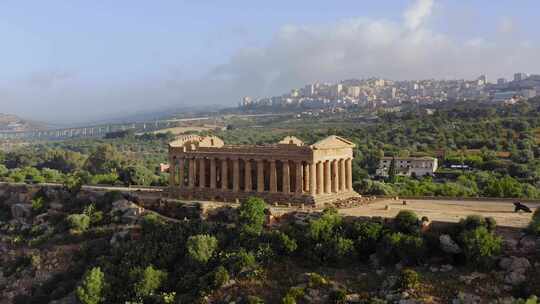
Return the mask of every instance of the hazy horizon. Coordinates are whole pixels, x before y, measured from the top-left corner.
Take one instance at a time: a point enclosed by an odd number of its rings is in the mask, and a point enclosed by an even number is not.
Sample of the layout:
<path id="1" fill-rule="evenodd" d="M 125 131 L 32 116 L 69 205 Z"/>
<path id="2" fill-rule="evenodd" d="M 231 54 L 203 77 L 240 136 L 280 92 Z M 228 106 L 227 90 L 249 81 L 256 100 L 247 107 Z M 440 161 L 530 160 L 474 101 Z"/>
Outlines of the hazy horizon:
<path id="1" fill-rule="evenodd" d="M 471 79 L 485 73 L 491 82 L 500 77 L 510 78 L 514 72 L 540 73 L 540 44 L 534 37 L 540 36 L 535 14 L 540 6 L 537 1 L 491 1 L 409 0 L 367 2 L 363 1 L 281 1 L 261 2 L 239 1 L 224 2 L 211 0 L 146 2 L 140 1 L 91 2 L 53 1 L 43 2 L 6 1 L 0 4 L 0 34 L 3 39 L 3 55 L 0 59 L 0 113 L 9 113 L 35 120 L 62 123 L 95 120 L 145 111 L 215 104 L 234 105 L 245 95 L 259 97 L 279 94 L 313 81 L 336 81 L 349 78 L 378 77 L 399 80 L 437 78 L 460 78 Z"/>

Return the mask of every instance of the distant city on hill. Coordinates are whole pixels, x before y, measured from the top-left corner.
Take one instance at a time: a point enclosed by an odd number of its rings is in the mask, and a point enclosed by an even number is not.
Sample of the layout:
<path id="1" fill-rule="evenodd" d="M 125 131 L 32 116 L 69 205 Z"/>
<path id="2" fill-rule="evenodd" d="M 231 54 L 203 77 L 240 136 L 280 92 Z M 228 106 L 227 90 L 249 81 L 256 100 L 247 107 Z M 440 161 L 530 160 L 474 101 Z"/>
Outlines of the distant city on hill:
<path id="1" fill-rule="evenodd" d="M 280 96 L 256 98 L 249 96 L 243 97 L 238 107 L 245 110 L 258 110 L 272 108 L 277 109 L 281 108 L 290 109 L 295 108 L 314 109 L 330 107 L 342 107 L 357 106 L 370 108 L 389 107 L 396 107 L 405 103 L 428 104 L 450 101 L 471 101 L 513 104 L 523 100 L 535 97 L 540 94 L 540 74 L 515 73 L 511 81 L 501 77 L 493 83 L 487 80 L 486 76 L 482 75 L 473 80 L 416 80 L 396 81 L 379 78 L 372 78 L 360 80 L 356 79 L 349 79 L 334 83 L 317 82 L 306 85 L 302 88 L 294 88 L 290 92 Z"/>

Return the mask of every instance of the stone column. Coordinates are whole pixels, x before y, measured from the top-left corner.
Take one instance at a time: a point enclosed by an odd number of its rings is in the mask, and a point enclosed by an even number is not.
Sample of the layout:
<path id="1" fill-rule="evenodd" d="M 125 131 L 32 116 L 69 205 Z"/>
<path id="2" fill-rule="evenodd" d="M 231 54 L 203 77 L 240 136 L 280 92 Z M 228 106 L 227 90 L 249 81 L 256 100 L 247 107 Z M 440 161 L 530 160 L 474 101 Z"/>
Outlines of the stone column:
<path id="1" fill-rule="evenodd" d="M 188 177 L 188 186 L 189 188 L 193 188 L 195 184 L 195 160 L 194 158 L 190 158 L 189 160 Z"/>
<path id="2" fill-rule="evenodd" d="M 352 158 L 351 160 L 350 158 L 346 160 L 346 172 L 347 170 L 346 177 L 346 186 L 347 190 L 351 191 L 352 189 Z"/>
<path id="3" fill-rule="evenodd" d="M 305 192 L 309 192 L 310 186 L 310 179 L 311 179 L 313 175 L 310 174 L 310 164 L 306 163 L 306 164 L 304 167 L 304 173 L 303 188 Z"/>
<path id="4" fill-rule="evenodd" d="M 316 186 L 317 188 L 316 178 L 317 172 L 316 167 L 316 163 L 309 163 L 308 165 L 309 169 L 309 173 L 308 171 L 309 177 L 308 176 L 309 184 L 309 194 L 313 196 L 317 194 Z"/>
<path id="5" fill-rule="evenodd" d="M 252 185 L 252 181 L 251 160 L 250 161 L 249 159 L 244 161 L 245 163 L 245 167 L 244 165 L 245 171 L 244 179 L 245 183 L 245 187 L 244 191 L 247 192 L 251 192 L 253 189 Z"/>
<path id="6" fill-rule="evenodd" d="M 338 160 L 333 160 L 332 163 L 332 192 L 336 193 L 339 192 L 339 184 L 338 165 Z"/>
<path id="7" fill-rule="evenodd" d="M 184 163 L 184 159 L 183 157 L 178 160 L 178 176 L 177 174 L 178 179 L 178 183 L 182 189 L 185 185 L 184 174 L 184 169 L 185 165 Z"/>
<path id="8" fill-rule="evenodd" d="M 316 167 L 317 167 L 316 186 L 316 193 L 319 194 L 323 193 L 324 187 L 323 183 L 324 179 L 323 168 L 323 163 L 321 162 L 317 162 Z"/>
<path id="9" fill-rule="evenodd" d="M 324 192 L 327 193 L 331 193 L 331 170 L 330 161 L 326 160 L 328 161 L 324 161 Z"/>
<path id="10" fill-rule="evenodd" d="M 199 161 L 199 188 L 205 188 L 206 186 L 206 162 L 205 158 L 200 158 Z"/>
<path id="11" fill-rule="evenodd" d="M 210 188 L 212 189 L 216 189 L 216 160 L 215 158 L 211 158 L 210 161 Z"/>
<path id="12" fill-rule="evenodd" d="M 221 189 L 224 191 L 228 190 L 228 163 L 227 159 L 222 159 L 221 162 Z"/>
<path id="13" fill-rule="evenodd" d="M 172 187 L 177 185 L 176 182 L 176 157 L 171 157 L 169 160 L 169 186 Z"/>
<path id="14" fill-rule="evenodd" d="M 295 162 L 296 176 L 295 187 L 295 191 L 297 195 L 301 195 L 303 193 L 304 181 L 303 173 L 304 171 L 303 166 L 301 161 L 297 161 Z"/>
<path id="15" fill-rule="evenodd" d="M 257 192 L 264 192 L 264 164 L 263 160 L 257 160 Z"/>
<path id="16" fill-rule="evenodd" d="M 282 189 L 284 193 L 289 194 L 290 192 L 290 166 L 288 160 L 284 160 L 286 161 L 282 161 L 282 183 L 283 187 Z"/>
<path id="17" fill-rule="evenodd" d="M 239 185 L 240 187 L 239 163 L 239 159 L 234 159 L 233 162 L 233 191 L 235 192 L 239 192 L 240 188 Z"/>
<path id="18" fill-rule="evenodd" d="M 277 192 L 277 178 L 276 165 L 276 161 L 274 160 L 270 160 L 270 192 Z"/>
<path id="19" fill-rule="evenodd" d="M 344 159 L 340 159 L 339 162 L 339 190 L 341 191 L 345 191 L 346 187 L 346 170 L 345 168 L 346 162 Z"/>

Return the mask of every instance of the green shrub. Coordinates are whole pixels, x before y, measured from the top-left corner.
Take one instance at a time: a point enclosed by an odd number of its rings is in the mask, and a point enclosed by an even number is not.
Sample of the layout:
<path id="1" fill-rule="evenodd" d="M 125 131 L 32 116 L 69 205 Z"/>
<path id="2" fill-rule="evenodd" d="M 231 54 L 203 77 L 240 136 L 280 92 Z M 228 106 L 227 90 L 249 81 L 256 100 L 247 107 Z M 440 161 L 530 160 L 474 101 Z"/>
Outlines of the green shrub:
<path id="1" fill-rule="evenodd" d="M 479 227 L 473 230 L 467 230 L 462 233 L 461 237 L 464 253 L 468 262 L 472 265 L 487 268 L 491 266 L 493 262 L 493 256 L 500 254 L 502 243 L 502 239 L 490 232 L 484 227 Z"/>
<path id="2" fill-rule="evenodd" d="M 534 296 L 531 296 L 527 299 L 517 299 L 517 300 L 512 303 L 514 304 L 536 304 L 538 303 L 538 299 L 537 296 L 533 295 Z"/>
<path id="3" fill-rule="evenodd" d="M 35 214 L 39 214 L 45 211 L 45 202 L 42 196 L 38 197 L 35 197 L 31 202 L 32 213 Z"/>
<path id="4" fill-rule="evenodd" d="M 90 223 L 93 225 L 100 223 L 103 219 L 103 212 L 101 211 L 97 211 L 97 210 L 96 206 L 92 203 L 84 207 L 83 214 L 87 215 L 90 219 Z"/>
<path id="5" fill-rule="evenodd" d="M 474 230 L 477 228 L 482 227 L 486 227 L 486 221 L 484 217 L 480 215 L 469 215 L 464 219 L 460 220 L 460 225 L 463 230 Z"/>
<path id="6" fill-rule="evenodd" d="M 69 175 L 65 180 L 63 184 L 64 188 L 73 195 L 77 194 L 82 188 L 83 182 L 80 178 L 74 175 Z"/>
<path id="7" fill-rule="evenodd" d="M 188 238 L 187 243 L 187 249 L 189 257 L 193 260 L 203 264 L 207 262 L 212 256 L 218 247 L 218 243 L 217 239 L 213 236 L 203 234 L 199 235 L 195 235 Z"/>
<path id="8" fill-rule="evenodd" d="M 353 240 L 342 237 L 338 237 L 333 240 L 332 253 L 331 258 L 335 261 L 340 261 L 343 259 L 348 258 L 352 256 L 354 251 L 354 242 Z"/>
<path id="9" fill-rule="evenodd" d="M 308 237 L 317 242 L 320 241 L 328 241 L 333 238 L 335 229 L 341 225 L 342 221 L 342 217 L 340 216 L 335 208 L 331 208 L 324 210 L 320 218 L 309 222 L 308 233 Z"/>
<path id="10" fill-rule="evenodd" d="M 275 252 L 281 255 L 288 255 L 292 253 L 296 250 L 298 246 L 296 241 L 288 236 L 289 235 L 277 230 L 270 233 L 270 237 L 272 244 L 272 246 Z"/>
<path id="11" fill-rule="evenodd" d="M 159 289 L 167 278 L 167 273 L 154 268 L 150 265 L 144 269 L 134 287 L 136 296 L 142 299 L 143 298 L 151 295 L 158 289 Z"/>
<path id="12" fill-rule="evenodd" d="M 381 237 L 382 233 L 383 225 L 379 223 L 365 221 L 354 223 L 354 234 L 356 238 L 355 245 L 357 251 L 360 256 L 366 257 L 375 252 L 377 244 Z"/>
<path id="13" fill-rule="evenodd" d="M 400 232 L 407 234 L 413 234 L 419 232 L 419 221 L 418 217 L 414 212 L 407 210 L 402 210 L 395 216 L 394 222 L 396 229 Z"/>
<path id="14" fill-rule="evenodd" d="M 263 199 L 255 197 L 251 197 L 244 201 L 238 209 L 239 217 L 239 224 L 241 233 L 247 236 L 256 236 L 260 235 L 263 230 L 263 226 L 266 218 L 265 212 L 266 208 L 266 204 Z"/>
<path id="15" fill-rule="evenodd" d="M 528 232 L 536 235 L 540 235 L 540 208 L 537 208 L 533 214 L 531 221 L 528 226 L 527 228 Z"/>
<path id="16" fill-rule="evenodd" d="M 264 301 L 260 298 L 256 296 L 248 296 L 245 301 L 246 304 L 264 304 Z"/>
<path id="17" fill-rule="evenodd" d="M 219 266 L 214 272 L 214 286 L 217 288 L 219 288 L 223 286 L 229 281 L 230 277 L 228 272 L 226 268 L 222 266 Z"/>
<path id="18" fill-rule="evenodd" d="M 90 271 L 86 273 L 80 286 L 76 290 L 76 295 L 79 301 L 83 304 L 98 304 L 103 302 L 103 291 L 105 287 L 104 274 L 99 267 L 93 267 Z"/>
<path id="19" fill-rule="evenodd" d="M 407 269 L 403 269 L 400 273 L 399 280 L 399 284 L 402 289 L 415 289 L 419 286 L 420 282 L 420 276 L 417 272 L 412 269 L 405 268 Z"/>
<path id="20" fill-rule="evenodd" d="M 497 224 L 495 218 L 491 217 L 486 217 L 485 220 L 486 224 L 486 228 L 491 232 L 495 231 Z"/>
<path id="21" fill-rule="evenodd" d="M 337 289 L 339 290 L 334 290 L 330 293 L 329 298 L 329 302 L 335 304 L 343 304 L 347 303 L 346 291 L 345 291 L 342 289 Z"/>
<path id="22" fill-rule="evenodd" d="M 90 219 L 87 215 L 83 214 L 70 214 L 66 219 L 68 223 L 70 228 L 76 233 L 78 233 L 85 232 L 89 227 L 90 223 Z"/>
<path id="23" fill-rule="evenodd" d="M 305 292 L 305 289 L 300 287 L 291 287 L 283 298 L 282 301 L 283 304 L 296 304 L 298 299 L 304 296 Z"/>
<path id="24" fill-rule="evenodd" d="M 255 256 L 252 252 L 247 252 L 244 248 L 240 248 L 238 251 L 226 254 L 224 262 L 228 265 L 229 270 L 233 273 L 238 273 L 243 270 L 249 270 L 254 269 L 258 267 Z"/>
<path id="25" fill-rule="evenodd" d="M 119 177 L 117 173 L 116 172 L 112 172 L 110 173 L 106 173 L 93 175 L 90 182 L 91 184 L 98 185 L 102 184 L 105 185 L 114 185 L 118 180 L 119 182 Z"/>
<path id="26" fill-rule="evenodd" d="M 284 304 L 296 304 L 297 302 L 295 298 L 290 295 L 286 294 L 282 299 L 281 303 Z"/>
<path id="27" fill-rule="evenodd" d="M 317 288 L 322 287 L 328 285 L 328 281 L 324 276 L 317 273 L 309 273 L 308 276 L 309 276 L 309 280 L 308 285 L 313 288 Z"/>
<path id="28" fill-rule="evenodd" d="M 426 253 L 426 247 L 423 238 L 418 236 L 404 234 L 400 232 L 396 232 L 392 233 L 389 233 L 384 236 L 378 249 L 378 255 L 381 256 L 384 261 L 388 263 L 394 263 L 400 261 L 404 262 L 406 264 L 416 264 L 422 261 Z"/>

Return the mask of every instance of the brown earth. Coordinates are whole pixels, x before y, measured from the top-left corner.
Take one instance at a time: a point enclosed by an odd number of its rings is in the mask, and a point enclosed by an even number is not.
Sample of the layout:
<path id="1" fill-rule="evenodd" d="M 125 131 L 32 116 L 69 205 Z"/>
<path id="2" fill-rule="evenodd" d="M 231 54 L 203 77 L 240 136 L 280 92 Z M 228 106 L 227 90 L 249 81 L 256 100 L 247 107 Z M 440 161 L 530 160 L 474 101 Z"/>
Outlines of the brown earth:
<path id="1" fill-rule="evenodd" d="M 403 199 L 396 200 L 392 199 L 379 199 L 370 204 L 358 207 L 339 209 L 340 214 L 352 216 L 380 216 L 386 218 L 393 218 L 401 210 L 410 210 L 415 212 L 420 216 L 427 216 L 431 221 L 456 222 L 469 215 L 476 214 L 486 217 L 494 217 L 499 226 L 522 228 L 526 226 L 531 220 L 532 213 L 515 213 L 512 202 L 494 201 L 443 200 L 415 199 L 411 200 L 405 199 L 407 205 L 403 205 Z M 526 203 L 533 211 L 540 206 L 540 203 Z"/>

